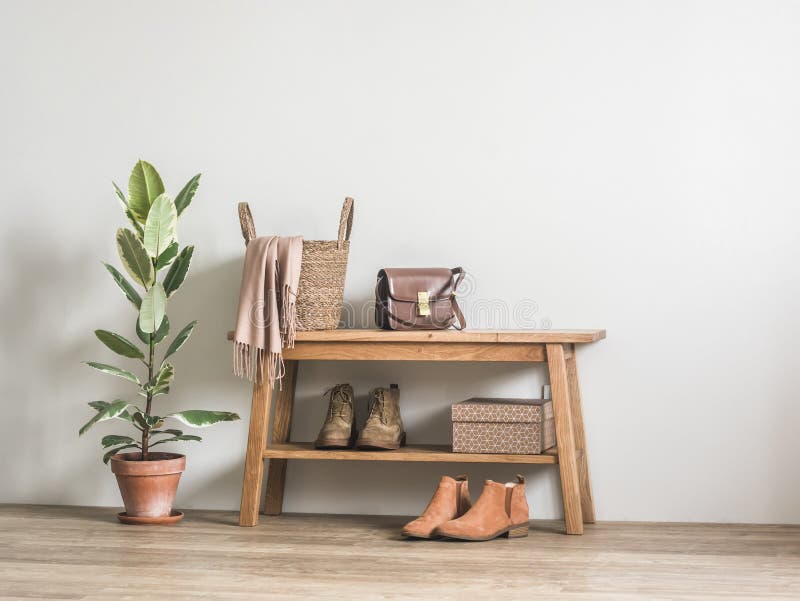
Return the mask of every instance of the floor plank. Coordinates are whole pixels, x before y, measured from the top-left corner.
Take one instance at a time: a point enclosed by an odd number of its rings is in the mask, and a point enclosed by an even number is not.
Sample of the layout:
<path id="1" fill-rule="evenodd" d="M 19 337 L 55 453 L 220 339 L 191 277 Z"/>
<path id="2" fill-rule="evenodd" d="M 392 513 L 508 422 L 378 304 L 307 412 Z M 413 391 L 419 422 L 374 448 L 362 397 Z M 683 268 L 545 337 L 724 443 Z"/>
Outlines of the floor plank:
<path id="1" fill-rule="evenodd" d="M 800 599 L 800 526 L 615 523 L 588 524 L 584 536 L 564 536 L 561 522 L 534 521 L 529 538 L 475 543 L 402 540 L 397 534 L 406 517 L 385 517 L 294 515 L 264 518 L 256 528 L 239 528 L 237 513 L 190 510 L 182 523 L 169 527 L 139 527 L 118 525 L 112 509 L 98 508 L 0 505 L 0 599 L 65 599 L 130 601 L 154 598 L 175 600 L 222 599 L 246 600 L 277 599 L 395 600 L 426 599 L 562 599 L 577 600 Z"/>

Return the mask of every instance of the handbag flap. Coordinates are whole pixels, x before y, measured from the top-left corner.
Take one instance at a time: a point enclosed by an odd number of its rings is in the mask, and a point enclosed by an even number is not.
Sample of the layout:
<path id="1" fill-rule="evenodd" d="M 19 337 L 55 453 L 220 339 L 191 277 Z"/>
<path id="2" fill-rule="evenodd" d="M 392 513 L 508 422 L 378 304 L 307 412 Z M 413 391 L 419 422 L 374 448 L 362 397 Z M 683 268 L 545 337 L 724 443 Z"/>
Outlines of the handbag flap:
<path id="1" fill-rule="evenodd" d="M 428 292 L 430 301 L 443 300 L 449 300 L 452 295 L 453 276 L 451 268 L 386 268 L 381 271 L 385 274 L 388 287 L 388 293 L 391 298 L 396 301 L 417 303 L 418 297 L 418 292 Z"/>

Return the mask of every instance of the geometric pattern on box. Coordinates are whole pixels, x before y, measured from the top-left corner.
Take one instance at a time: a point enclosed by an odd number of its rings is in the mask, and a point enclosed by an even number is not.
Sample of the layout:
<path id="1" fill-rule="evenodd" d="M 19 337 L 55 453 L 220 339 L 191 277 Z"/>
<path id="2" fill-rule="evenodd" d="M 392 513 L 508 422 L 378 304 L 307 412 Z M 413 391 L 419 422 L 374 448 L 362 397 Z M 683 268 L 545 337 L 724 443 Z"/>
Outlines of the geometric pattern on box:
<path id="1" fill-rule="evenodd" d="M 494 399 L 477 398 L 452 405 L 453 431 L 453 453 L 538 454 L 556 445 L 555 430 L 551 400 L 533 399 Z"/>
<path id="2" fill-rule="evenodd" d="M 538 422 L 554 418 L 551 399 L 491 398 L 477 397 L 451 405 L 452 421 L 477 422 Z"/>

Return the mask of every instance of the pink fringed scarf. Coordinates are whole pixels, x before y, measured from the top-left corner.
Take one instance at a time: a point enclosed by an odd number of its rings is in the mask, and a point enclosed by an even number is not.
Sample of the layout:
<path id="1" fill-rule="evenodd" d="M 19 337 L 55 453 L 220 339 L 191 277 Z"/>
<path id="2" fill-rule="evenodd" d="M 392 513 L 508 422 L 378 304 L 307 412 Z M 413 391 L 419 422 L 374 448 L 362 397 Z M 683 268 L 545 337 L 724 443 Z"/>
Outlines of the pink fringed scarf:
<path id="1" fill-rule="evenodd" d="M 296 328 L 296 299 L 299 283 L 302 254 L 302 236 L 284 237 L 269 236 L 254 238 L 247 246 L 243 271 L 234 341 L 233 371 L 237 376 L 245 377 L 254 382 L 261 382 L 264 378 L 266 361 L 266 375 L 270 383 L 283 377 L 284 369 L 281 352 L 283 348 L 293 348 Z"/>

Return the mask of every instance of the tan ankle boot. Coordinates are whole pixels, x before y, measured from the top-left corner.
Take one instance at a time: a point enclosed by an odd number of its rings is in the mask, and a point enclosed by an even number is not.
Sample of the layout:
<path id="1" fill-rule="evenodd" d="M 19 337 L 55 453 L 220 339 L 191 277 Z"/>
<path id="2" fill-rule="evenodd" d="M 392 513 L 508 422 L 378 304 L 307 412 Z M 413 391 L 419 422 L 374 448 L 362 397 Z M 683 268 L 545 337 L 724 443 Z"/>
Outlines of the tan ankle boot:
<path id="1" fill-rule="evenodd" d="M 481 541 L 493 539 L 501 535 L 512 537 L 520 537 L 527 536 L 529 528 L 529 510 L 525 494 L 524 477 L 517 475 L 518 482 L 503 484 L 486 479 L 483 492 L 475 504 L 463 517 L 443 523 L 434 532 L 442 537 L 473 541 Z"/>
<path id="2" fill-rule="evenodd" d="M 353 388 L 348 384 L 340 384 L 332 388 L 329 392 L 329 403 L 327 416 L 314 444 L 316 448 L 328 449 L 349 448 L 353 446 L 357 433 L 355 422 L 355 414 L 353 404 Z"/>
<path id="3" fill-rule="evenodd" d="M 405 537 L 428 539 L 435 537 L 434 532 L 438 526 L 448 521 L 460 517 L 470 509 L 471 503 L 468 487 L 468 481 L 466 475 L 459 475 L 455 479 L 448 476 L 442 477 L 436 491 L 421 516 L 405 525 L 401 533 Z"/>
<path id="4" fill-rule="evenodd" d="M 355 445 L 360 449 L 394 450 L 405 445 L 405 434 L 399 408 L 399 388 L 393 384 L 389 389 L 383 388 L 378 388 L 373 391 L 368 419 Z"/>

